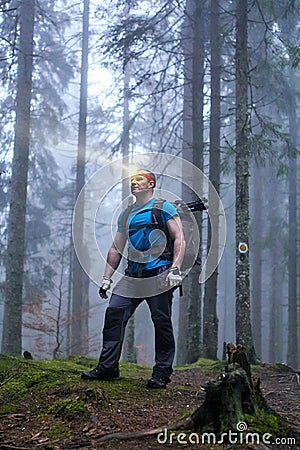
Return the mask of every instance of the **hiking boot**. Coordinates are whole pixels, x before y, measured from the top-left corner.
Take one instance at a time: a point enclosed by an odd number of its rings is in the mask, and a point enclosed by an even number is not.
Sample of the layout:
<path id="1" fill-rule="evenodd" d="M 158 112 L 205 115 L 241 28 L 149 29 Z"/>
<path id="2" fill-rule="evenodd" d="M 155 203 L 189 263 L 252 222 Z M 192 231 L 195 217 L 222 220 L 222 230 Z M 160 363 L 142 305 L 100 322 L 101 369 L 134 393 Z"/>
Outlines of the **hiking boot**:
<path id="1" fill-rule="evenodd" d="M 167 385 L 170 381 L 170 379 L 168 379 L 156 376 L 153 376 L 152 378 L 148 380 L 147 384 L 147 388 L 152 389 L 165 389 Z"/>
<path id="2" fill-rule="evenodd" d="M 102 370 L 97 367 L 93 369 L 94 370 L 83 372 L 81 374 L 81 379 L 92 381 L 102 380 L 106 381 L 110 381 L 115 380 L 119 378 L 119 369 L 115 369 L 114 371 L 105 372 L 101 371 Z"/>

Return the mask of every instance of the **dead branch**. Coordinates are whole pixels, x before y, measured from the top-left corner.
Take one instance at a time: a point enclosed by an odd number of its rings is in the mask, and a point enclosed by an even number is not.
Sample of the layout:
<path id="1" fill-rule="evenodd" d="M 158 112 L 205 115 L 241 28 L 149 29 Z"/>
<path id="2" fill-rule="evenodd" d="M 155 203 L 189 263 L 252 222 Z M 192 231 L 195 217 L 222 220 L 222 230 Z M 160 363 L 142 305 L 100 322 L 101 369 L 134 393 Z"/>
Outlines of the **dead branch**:
<path id="1" fill-rule="evenodd" d="M 134 432 L 120 432 L 109 434 L 96 439 L 99 441 L 104 441 L 116 439 L 122 440 L 127 439 L 139 438 L 144 437 L 155 435 L 164 432 L 165 430 L 169 431 L 174 430 L 178 430 L 183 429 L 188 430 L 194 428 L 194 423 L 191 417 L 186 418 L 178 421 L 173 424 L 169 424 L 158 428 L 140 431 Z"/>

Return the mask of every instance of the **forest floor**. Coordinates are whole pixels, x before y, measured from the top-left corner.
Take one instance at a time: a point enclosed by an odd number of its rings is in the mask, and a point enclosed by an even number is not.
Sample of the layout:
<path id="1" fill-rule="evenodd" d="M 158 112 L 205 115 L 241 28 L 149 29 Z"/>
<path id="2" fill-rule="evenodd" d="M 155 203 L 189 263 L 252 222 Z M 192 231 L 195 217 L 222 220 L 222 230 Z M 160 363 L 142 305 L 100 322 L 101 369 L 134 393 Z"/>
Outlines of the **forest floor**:
<path id="1" fill-rule="evenodd" d="M 88 382 L 80 379 L 80 372 L 94 366 L 95 361 L 83 358 L 51 361 L 38 361 L 0 356 L 0 449 L 7 450 L 36 449 L 46 450 L 67 449 L 80 449 L 149 450 L 162 448 L 175 449 L 189 448 L 208 449 L 255 449 L 264 450 L 268 448 L 281 450 L 300 449 L 300 394 L 299 375 L 285 365 L 273 365 L 253 366 L 252 371 L 253 377 L 261 379 L 261 389 L 269 406 L 283 419 L 287 427 L 281 427 L 276 421 L 276 434 L 278 441 L 274 444 L 274 423 L 267 422 L 260 424 L 260 435 L 270 433 L 273 437 L 268 438 L 268 446 L 261 438 L 259 445 L 251 443 L 234 445 L 232 441 L 222 444 L 202 443 L 202 437 L 198 433 L 199 443 L 196 439 L 196 434 L 177 435 L 155 435 L 136 439 L 100 441 L 101 436 L 122 431 L 137 431 L 169 425 L 190 414 L 204 401 L 205 393 L 202 387 L 210 380 L 216 379 L 222 370 L 224 363 L 201 360 L 191 366 L 176 369 L 172 377 L 172 381 L 165 390 L 150 390 L 146 388 L 146 382 L 152 372 L 148 367 L 125 363 L 121 363 L 121 379 L 113 382 Z"/>

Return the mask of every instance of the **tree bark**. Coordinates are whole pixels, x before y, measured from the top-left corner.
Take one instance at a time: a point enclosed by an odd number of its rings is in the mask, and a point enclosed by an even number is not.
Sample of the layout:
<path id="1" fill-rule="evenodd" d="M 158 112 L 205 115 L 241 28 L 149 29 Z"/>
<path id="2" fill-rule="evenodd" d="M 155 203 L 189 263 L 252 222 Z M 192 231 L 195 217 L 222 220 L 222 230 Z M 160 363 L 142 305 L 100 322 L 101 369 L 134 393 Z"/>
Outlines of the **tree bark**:
<path id="1" fill-rule="evenodd" d="M 217 381 L 211 381 L 206 384 L 206 395 L 204 403 L 198 408 L 194 412 L 191 416 L 193 423 L 193 428 L 209 432 L 219 433 L 223 430 L 236 430 L 239 422 L 244 420 L 244 414 L 256 415 L 256 408 L 267 410 L 267 405 L 260 389 L 260 379 L 253 383 L 250 364 L 247 358 L 246 349 L 240 345 L 236 347 L 232 344 L 227 344 L 228 363 L 224 372 L 220 375 Z"/>
<path id="2" fill-rule="evenodd" d="M 123 70 L 124 74 L 123 101 L 123 121 L 122 144 L 122 155 L 125 159 L 129 155 L 130 141 L 130 111 L 129 106 L 130 74 L 128 58 L 125 49 L 124 62 L 124 66 Z M 135 363 L 137 362 L 137 354 L 135 346 L 135 314 L 129 319 L 125 332 L 124 343 L 122 354 L 122 360 Z M 127 168 L 123 166 L 122 193 L 122 200 L 128 198 L 130 191 Z M 128 15 L 130 10 L 130 1 L 127 0 L 127 4 L 125 10 L 125 15 Z"/>
<path id="3" fill-rule="evenodd" d="M 288 341 L 287 364 L 295 368 L 297 367 L 298 349 L 298 340 L 297 319 L 298 315 L 297 308 L 297 157 L 289 156 L 289 176 L 288 180 L 289 194 L 289 213 L 288 238 L 289 242 L 288 247 Z M 294 145 L 296 146 L 297 138 L 297 125 L 296 106 L 294 101 L 290 108 L 289 119 L 289 125 L 291 138 Z"/>
<path id="4" fill-rule="evenodd" d="M 189 161 L 199 168 L 203 169 L 203 92 L 204 70 L 204 18 L 203 13 L 205 1 L 186 0 L 185 22 L 182 31 L 183 37 L 184 71 L 183 138 L 182 157 Z M 179 311 L 178 350 L 177 364 L 191 363 L 197 360 L 201 353 L 201 287 L 198 282 L 199 274 L 199 267 L 195 266 L 183 284 L 184 302 L 180 302 Z M 194 200 L 194 196 L 190 189 L 183 185 L 182 192 L 184 201 Z M 201 250 L 201 241 L 202 215 L 200 212 L 197 218 L 200 237 L 200 252 Z M 183 181 L 189 178 L 192 174 L 183 174 Z M 191 180 L 194 186 L 199 180 Z"/>
<path id="5" fill-rule="evenodd" d="M 10 206 L 8 225 L 8 241 L 6 257 L 6 286 L 3 328 L 2 353 L 13 355 L 20 355 L 22 347 L 22 299 L 25 252 L 25 235 L 26 213 L 27 190 L 30 142 L 30 110 L 32 81 L 34 17 L 34 0 L 24 0 L 19 7 L 20 31 L 18 58 L 16 109 L 14 152 L 12 167 Z"/>
<path id="6" fill-rule="evenodd" d="M 268 240 L 271 246 L 269 253 L 269 261 L 271 286 L 268 293 L 267 303 L 269 304 L 270 310 L 268 319 L 270 332 L 268 336 L 263 338 L 268 340 L 269 344 L 268 355 L 268 362 L 275 363 L 283 360 L 279 351 L 282 344 L 282 326 L 280 326 L 280 306 L 282 299 L 282 287 L 284 283 L 285 272 L 280 268 L 281 254 L 282 250 L 277 240 L 278 233 L 280 233 L 278 221 L 278 208 L 277 206 L 280 198 L 279 183 L 275 168 L 270 167 L 267 173 L 268 179 L 268 189 L 265 195 L 268 199 L 269 209 L 269 216 L 270 236 Z"/>
<path id="7" fill-rule="evenodd" d="M 247 41 L 247 0 L 241 0 L 237 2 L 236 11 L 236 124 L 235 174 L 236 178 L 236 288 L 236 339 L 237 343 L 243 343 L 249 352 L 249 360 L 252 362 L 256 360 L 256 356 L 253 342 L 251 324 L 250 297 L 250 281 L 249 276 L 250 272 L 249 261 L 249 185 L 249 153 L 248 134 L 249 130 L 248 97 L 247 93 L 248 85 L 248 64 Z M 246 244 L 246 251 L 242 254 L 238 248 L 242 243 Z"/>
<path id="8" fill-rule="evenodd" d="M 253 265 L 252 276 L 253 287 L 252 288 L 252 313 L 253 335 L 256 350 L 259 357 L 261 357 L 262 345 L 262 267 L 263 222 L 262 218 L 263 206 L 263 186 L 261 182 L 262 178 L 263 169 L 254 164 L 253 171 L 253 180 L 252 184 L 253 188 L 253 218 L 251 230 L 252 237 L 251 241 L 252 251 L 252 259 L 251 261 Z"/>
<path id="9" fill-rule="evenodd" d="M 74 254 L 72 272 L 73 272 L 72 283 L 72 315 L 71 338 L 71 350 L 72 354 L 77 355 L 88 354 L 88 334 L 89 290 L 89 280 L 80 263 L 76 254 Z M 76 187 L 76 199 L 85 183 L 86 145 L 87 94 L 88 60 L 88 41 L 89 19 L 89 0 L 84 0 L 82 43 L 81 73 L 80 92 L 79 125 L 77 158 Z M 84 212 L 82 208 L 81 215 L 77 214 L 77 219 L 73 226 L 76 228 L 76 236 L 83 236 L 84 216 Z M 83 246 L 79 251 L 82 254 L 87 251 Z"/>
<path id="10" fill-rule="evenodd" d="M 220 116 L 221 107 L 220 103 L 221 49 L 220 28 L 219 5 L 218 0 L 211 0 L 211 13 L 210 32 L 211 54 L 211 105 L 210 130 L 209 178 L 218 193 L 220 192 L 220 127 L 221 123 Z M 218 341 L 217 293 L 218 277 L 218 270 L 216 269 L 205 284 L 203 315 L 203 353 L 206 358 L 217 359 Z M 212 196 L 209 195 L 210 215 L 211 220 L 208 225 L 208 244 L 207 253 L 209 253 L 212 236 L 212 225 L 217 231 L 219 228 L 219 212 L 216 205 L 213 204 Z M 217 267 L 218 253 L 214 254 L 215 260 L 215 266 Z M 214 245 L 217 250 L 219 245 L 216 241 Z"/>

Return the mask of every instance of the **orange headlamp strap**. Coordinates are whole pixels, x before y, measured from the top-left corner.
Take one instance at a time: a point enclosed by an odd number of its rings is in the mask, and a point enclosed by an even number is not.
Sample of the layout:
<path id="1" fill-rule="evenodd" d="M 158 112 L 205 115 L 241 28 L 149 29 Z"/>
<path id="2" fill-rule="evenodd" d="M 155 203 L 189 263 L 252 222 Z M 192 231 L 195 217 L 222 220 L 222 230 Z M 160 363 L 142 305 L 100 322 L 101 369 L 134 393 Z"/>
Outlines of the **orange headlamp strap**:
<path id="1" fill-rule="evenodd" d="M 155 184 L 155 180 L 151 177 L 151 175 L 147 173 L 142 173 L 140 174 L 149 180 L 149 181 L 153 181 Z"/>
<path id="2" fill-rule="evenodd" d="M 148 179 L 148 180 L 153 182 L 156 183 L 152 176 L 148 173 L 140 172 L 138 173 L 132 177 L 139 175 L 140 175 Z"/>

